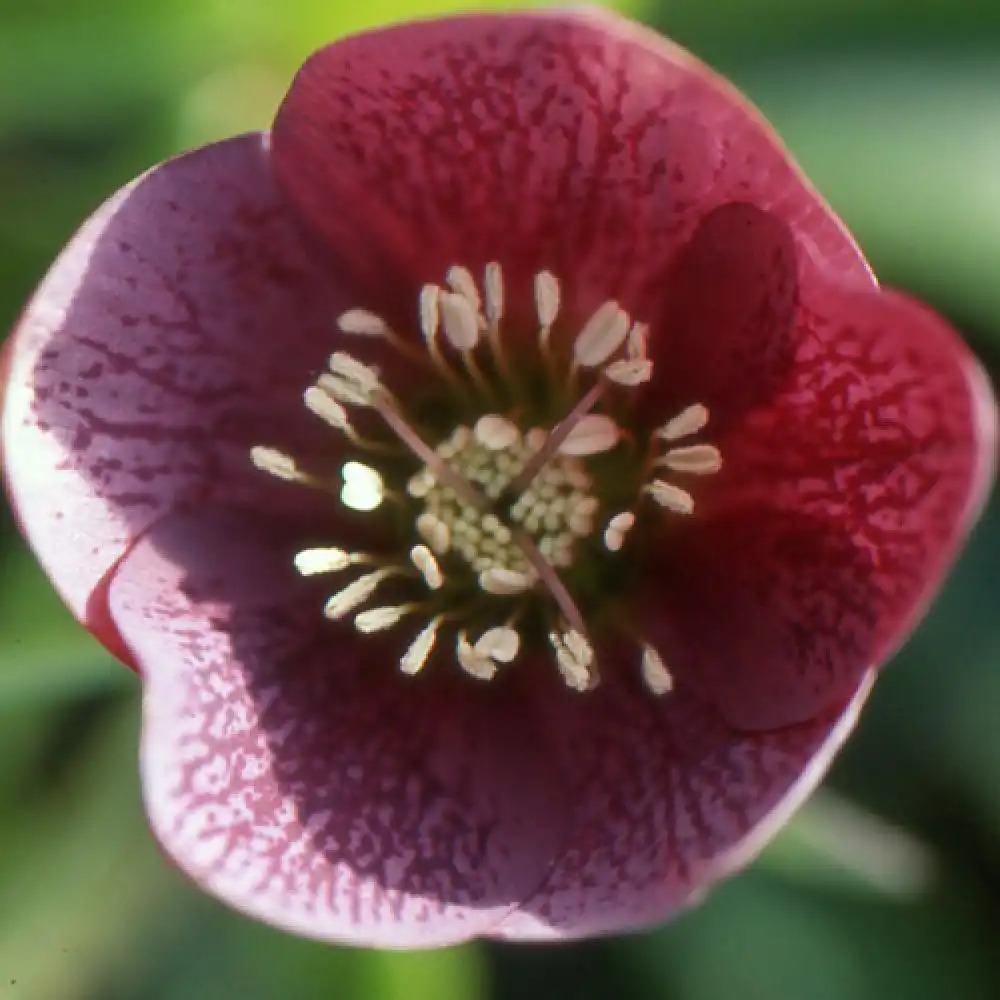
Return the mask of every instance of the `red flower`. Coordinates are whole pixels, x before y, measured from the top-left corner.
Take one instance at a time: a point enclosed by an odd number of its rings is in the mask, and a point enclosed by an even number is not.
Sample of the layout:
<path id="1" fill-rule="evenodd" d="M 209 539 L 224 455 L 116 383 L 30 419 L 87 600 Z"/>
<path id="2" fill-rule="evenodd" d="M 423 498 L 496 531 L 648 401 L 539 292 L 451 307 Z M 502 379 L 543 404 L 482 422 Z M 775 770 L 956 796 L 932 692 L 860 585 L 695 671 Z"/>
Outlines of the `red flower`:
<path id="1" fill-rule="evenodd" d="M 194 152 L 154 170 L 113 197 L 69 243 L 12 337 L 3 431 L 9 489 L 29 542 L 79 620 L 141 673 L 145 686 L 142 774 L 151 821 L 167 850 L 198 882 L 244 911 L 311 937 L 388 945 L 434 945 L 482 934 L 523 939 L 592 935 L 659 921 L 751 856 L 815 784 L 851 728 L 875 670 L 910 631 L 949 565 L 987 489 L 995 438 L 995 408 L 982 374 L 954 332 L 921 305 L 878 287 L 858 249 L 759 119 L 724 82 L 667 42 L 609 15 L 591 12 L 461 18 L 399 27 L 344 40 L 314 55 L 295 80 L 269 136 L 245 136 Z"/>

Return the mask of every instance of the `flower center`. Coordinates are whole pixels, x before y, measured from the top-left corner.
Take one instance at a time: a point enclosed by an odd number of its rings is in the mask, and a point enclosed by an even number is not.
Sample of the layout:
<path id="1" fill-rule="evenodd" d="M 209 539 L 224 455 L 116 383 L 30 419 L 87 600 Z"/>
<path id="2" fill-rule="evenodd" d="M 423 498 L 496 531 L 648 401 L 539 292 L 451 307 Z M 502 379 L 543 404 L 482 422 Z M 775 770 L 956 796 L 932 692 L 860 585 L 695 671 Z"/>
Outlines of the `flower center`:
<path id="1" fill-rule="evenodd" d="M 486 267 L 482 292 L 466 268 L 451 268 L 447 288 L 429 285 L 421 291 L 419 313 L 424 351 L 398 335 L 379 316 L 356 308 L 339 317 L 340 331 L 360 341 L 377 337 L 429 369 L 442 394 L 432 413 L 459 413 L 464 416 L 443 430 L 433 418 L 410 415 L 372 367 L 342 351 L 331 356 L 328 370 L 303 395 L 308 408 L 341 434 L 363 459 L 344 462 L 338 492 L 342 506 L 385 518 L 395 512 L 400 556 L 355 552 L 339 547 L 305 549 L 294 558 L 300 574 L 359 572 L 326 602 L 325 616 L 336 621 L 353 614 L 355 627 L 364 634 L 392 628 L 408 617 L 424 621 L 399 661 L 402 672 L 413 675 L 424 667 L 445 629 L 454 630 L 455 661 L 470 675 L 487 681 L 519 656 L 523 637 L 546 643 L 566 684 L 579 691 L 593 688 L 600 678 L 587 623 L 605 604 L 600 583 L 620 559 L 644 501 L 679 515 L 693 515 L 694 496 L 675 480 L 714 473 L 722 466 L 719 451 L 709 444 L 676 444 L 705 428 L 709 411 L 695 402 L 643 440 L 628 431 L 629 395 L 652 376 L 652 362 L 646 357 L 646 326 L 634 323 L 615 301 L 603 304 L 566 347 L 551 336 L 559 311 L 559 284 L 548 271 L 536 275 L 537 356 L 512 367 L 501 338 L 503 287 L 500 266 Z M 330 491 L 334 486 L 280 451 L 257 445 L 250 454 L 257 468 L 289 481 Z M 660 652 L 638 638 L 640 672 L 650 692 L 665 694 L 673 680 Z M 361 436 L 351 414 L 374 410 L 388 439 Z M 385 586 L 407 595 L 407 600 L 360 610 Z M 402 444 L 406 458 L 392 458 Z"/>

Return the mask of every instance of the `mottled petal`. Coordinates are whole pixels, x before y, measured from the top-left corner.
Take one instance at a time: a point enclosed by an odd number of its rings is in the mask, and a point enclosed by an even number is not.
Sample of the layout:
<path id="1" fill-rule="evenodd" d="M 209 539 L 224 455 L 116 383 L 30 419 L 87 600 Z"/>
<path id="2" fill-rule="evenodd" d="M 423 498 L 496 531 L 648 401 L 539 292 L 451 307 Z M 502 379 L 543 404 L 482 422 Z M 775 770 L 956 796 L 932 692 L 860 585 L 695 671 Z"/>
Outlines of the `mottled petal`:
<path id="1" fill-rule="evenodd" d="M 486 931 L 539 884 L 565 833 L 566 799 L 519 704 L 453 673 L 454 684 L 402 677 L 376 637 L 357 638 L 348 627 L 323 623 L 314 586 L 296 580 L 258 522 L 222 511 L 170 515 L 135 544 L 122 561 L 110 589 L 111 613 L 145 676 L 142 779 L 151 824 L 167 851 L 197 883 L 250 915 L 308 937 L 376 946 L 431 946 L 459 941 Z"/>
<path id="2" fill-rule="evenodd" d="M 742 735 L 732 731 L 687 692 L 678 690 L 659 699 L 652 699 L 623 661 L 605 670 L 605 682 L 586 698 L 547 706 L 553 746 L 565 765 L 568 785 L 576 805 L 570 841 L 538 892 L 502 922 L 494 935 L 514 939 L 540 940 L 608 934 L 660 923 L 680 908 L 698 900 L 711 884 L 750 861 L 814 788 L 852 728 L 871 683 L 866 679 L 850 704 L 804 724 L 776 732 Z"/>
<path id="3" fill-rule="evenodd" d="M 784 386 L 770 401 L 745 414 L 718 443 L 724 459 L 721 473 L 696 484 L 696 518 L 677 534 L 665 532 L 646 580 L 657 601 L 637 603 L 643 627 L 656 638 L 677 671 L 714 703 L 735 726 L 769 728 L 804 720 L 849 696 L 868 666 L 881 664 L 905 638 L 941 582 L 980 507 L 993 472 L 996 449 L 996 408 L 984 376 L 956 334 L 929 310 L 893 293 L 838 294 L 814 292 L 800 316 L 795 358 Z"/>
<path id="4" fill-rule="evenodd" d="M 87 610 L 91 592 L 132 540 L 166 511 L 179 504 L 224 499 L 303 512 L 313 499 L 306 491 L 278 483 L 251 466 L 248 448 L 258 442 L 295 450 L 299 457 L 336 446 L 337 437 L 301 405 L 302 390 L 333 344 L 334 320 L 346 302 L 322 256 L 288 217 L 271 181 L 262 136 L 254 135 L 211 146 L 161 166 L 117 193 L 89 220 L 60 257 L 25 312 L 9 344 L 10 370 L 3 417 L 3 449 L 11 498 L 31 545 L 74 613 L 97 629 L 102 616 L 99 599 Z"/>
<path id="5" fill-rule="evenodd" d="M 731 201 L 753 202 L 788 223 L 803 251 L 848 282 L 871 283 L 866 265 L 840 224 L 802 178 L 768 127 L 736 92 L 688 54 L 659 37 L 611 14 L 590 10 L 456 18 L 387 28 L 339 41 L 315 54 L 300 71 L 274 123 L 276 174 L 309 222 L 320 230 L 373 300 L 386 297 L 385 287 L 416 287 L 458 261 L 478 273 L 487 261 L 500 260 L 515 292 L 528 302 L 531 275 L 545 267 L 563 283 L 569 313 L 585 319 L 604 298 L 615 298 L 641 318 L 660 311 L 667 265 L 706 211 Z M 349 258 L 359 242 L 378 252 L 352 265 Z"/>

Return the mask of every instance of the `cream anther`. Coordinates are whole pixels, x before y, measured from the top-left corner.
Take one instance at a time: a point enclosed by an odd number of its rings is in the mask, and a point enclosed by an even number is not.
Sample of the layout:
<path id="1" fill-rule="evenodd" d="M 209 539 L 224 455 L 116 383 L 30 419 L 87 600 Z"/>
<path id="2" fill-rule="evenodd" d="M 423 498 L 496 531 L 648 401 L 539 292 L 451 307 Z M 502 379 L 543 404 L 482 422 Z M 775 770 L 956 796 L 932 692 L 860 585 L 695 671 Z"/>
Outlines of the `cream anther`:
<path id="1" fill-rule="evenodd" d="M 581 457 L 605 452 L 614 448 L 620 437 L 620 429 L 610 417 L 600 414 L 588 414 L 579 419 L 559 446 L 558 451 L 563 454 Z"/>
<path id="2" fill-rule="evenodd" d="M 645 489 L 659 505 L 676 513 L 687 515 L 693 514 L 694 509 L 694 500 L 688 492 L 660 479 L 654 479 Z"/>
<path id="3" fill-rule="evenodd" d="M 689 446 L 672 449 L 654 463 L 675 471 L 699 474 L 712 474 L 720 471 L 722 464 L 722 458 L 718 448 L 708 444 L 697 444 Z"/>
<path id="4" fill-rule="evenodd" d="M 354 510 L 364 512 L 376 509 L 384 498 L 384 485 L 380 474 L 371 467 L 355 461 L 350 461 L 345 463 L 342 469 L 343 486 L 340 495 L 342 504 Z"/>
<path id="5" fill-rule="evenodd" d="M 669 441 L 677 440 L 692 435 L 705 427 L 709 418 L 709 412 L 703 404 L 695 404 L 688 407 L 661 427 L 657 432 L 658 436 Z"/>
<path id="6" fill-rule="evenodd" d="M 344 617 L 369 599 L 383 580 L 399 570 L 388 568 L 382 568 L 363 575 L 329 598 L 324 609 L 324 613 L 329 619 L 338 620 Z"/>
<path id="7" fill-rule="evenodd" d="M 530 573 L 511 570 L 498 565 L 487 569 L 479 574 L 478 581 L 480 588 L 485 592 L 496 595 L 514 595 L 531 589 L 535 582 L 535 576 Z"/>
<path id="8" fill-rule="evenodd" d="M 625 511 L 615 515 L 609 520 L 605 529 L 603 538 L 605 547 L 611 552 L 618 552 L 623 547 L 626 535 L 635 524 L 635 514 L 630 511 Z"/>
<path id="9" fill-rule="evenodd" d="M 601 305 L 586 323 L 574 342 L 574 359 L 577 364 L 589 368 L 601 365 L 623 345 L 629 330 L 628 314 L 615 301 L 608 301 Z"/>
<path id="10" fill-rule="evenodd" d="M 501 265 L 495 261 L 486 264 L 484 271 L 484 281 L 485 303 L 484 308 L 487 321 L 491 324 L 495 324 L 503 317 L 504 303 L 504 292 Z"/>
<path id="11" fill-rule="evenodd" d="M 304 576 L 309 576 L 341 571 L 359 560 L 357 556 L 343 549 L 334 547 L 304 549 L 294 555 L 294 564 L 298 572 Z"/>
<path id="12" fill-rule="evenodd" d="M 634 387 L 648 382 L 652 377 L 653 363 L 646 358 L 637 358 L 614 361 L 604 369 L 604 375 L 611 381 L 626 387 Z"/>
<path id="13" fill-rule="evenodd" d="M 480 295 L 474 278 L 468 269 L 459 265 L 454 265 L 447 272 L 446 279 L 447 283 L 454 293 L 458 294 L 465 298 L 475 313 L 479 312 L 482 306 Z"/>
<path id="14" fill-rule="evenodd" d="M 361 612 L 354 619 L 355 627 L 364 634 L 368 634 L 390 628 L 399 622 L 402 617 L 413 609 L 411 605 L 403 605 L 399 606 L 383 606 Z"/>
<path id="15" fill-rule="evenodd" d="M 411 561 L 421 574 L 428 588 L 432 590 L 439 590 L 443 584 L 444 579 L 437 560 L 431 551 L 424 544 L 411 547 L 409 555 Z"/>
<path id="16" fill-rule="evenodd" d="M 474 435 L 479 442 L 491 450 L 498 451 L 506 449 L 519 442 L 521 437 L 520 432 L 515 424 L 506 418 L 495 414 L 489 414 L 479 418 L 473 430 Z"/>
<path id="17" fill-rule="evenodd" d="M 401 672 L 407 675 L 415 675 L 425 664 L 436 642 L 437 632 L 442 619 L 438 617 L 431 620 L 418 634 L 401 658 L 399 662 Z"/>
<path id="18" fill-rule="evenodd" d="M 478 315 L 466 297 L 458 293 L 442 292 L 439 297 L 439 306 L 442 326 L 445 336 L 454 348 L 462 352 L 470 351 L 475 347 L 479 337 L 479 328 Z"/>
<path id="19" fill-rule="evenodd" d="M 558 281 L 550 271 L 542 271 L 535 274 L 534 287 L 536 308 L 539 323 L 543 330 L 550 328 L 558 315 L 560 303 L 560 294 Z"/>
<path id="20" fill-rule="evenodd" d="M 673 678 L 660 655 L 653 646 L 646 644 L 642 646 L 641 667 L 641 672 L 643 680 L 648 688 L 654 695 L 661 696 L 670 692 L 674 686 Z"/>
<path id="21" fill-rule="evenodd" d="M 339 328 L 343 333 L 367 336 L 377 336 L 386 337 L 391 335 L 392 331 L 383 318 L 365 309 L 356 308 L 348 310 L 340 315 L 337 322 Z"/>

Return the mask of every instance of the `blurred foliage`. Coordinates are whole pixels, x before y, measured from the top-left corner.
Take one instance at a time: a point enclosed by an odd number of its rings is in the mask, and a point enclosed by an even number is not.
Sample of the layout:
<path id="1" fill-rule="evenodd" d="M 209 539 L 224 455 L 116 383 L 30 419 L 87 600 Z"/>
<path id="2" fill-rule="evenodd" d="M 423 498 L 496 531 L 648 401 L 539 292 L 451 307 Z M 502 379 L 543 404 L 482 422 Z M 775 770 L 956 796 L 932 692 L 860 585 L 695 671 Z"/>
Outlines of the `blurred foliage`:
<path id="1" fill-rule="evenodd" d="M 749 873 L 717 890 L 704 905 L 662 930 L 626 939 L 550 948 L 482 945 L 415 955 L 351 952 L 300 941 L 246 921 L 195 891 L 163 861 L 144 826 L 136 774 L 137 682 L 73 624 L 21 546 L 8 515 L 0 520 L 0 996 L 29 1000 L 258 1000 L 290 994 L 385 1000 L 517 1000 L 551 996 L 769 1000 L 987 1000 L 1000 996 L 1000 635 L 997 623 L 1000 516 L 995 503 L 940 602 L 879 684 L 861 727 L 827 785 Z M 628 7 L 729 74 L 764 110 L 864 246 L 881 276 L 935 303 L 962 328 L 996 376 L 1000 362 L 1000 7 L 994 0 L 745 0 L 631 0 Z M 432 0 L 372 0 L 360 5 L 321 0 L 0 0 L 0 327 L 8 327 L 54 254 L 86 214 L 120 183 L 181 148 L 267 123 L 297 63 L 317 45 L 359 27 L 460 6 Z"/>

